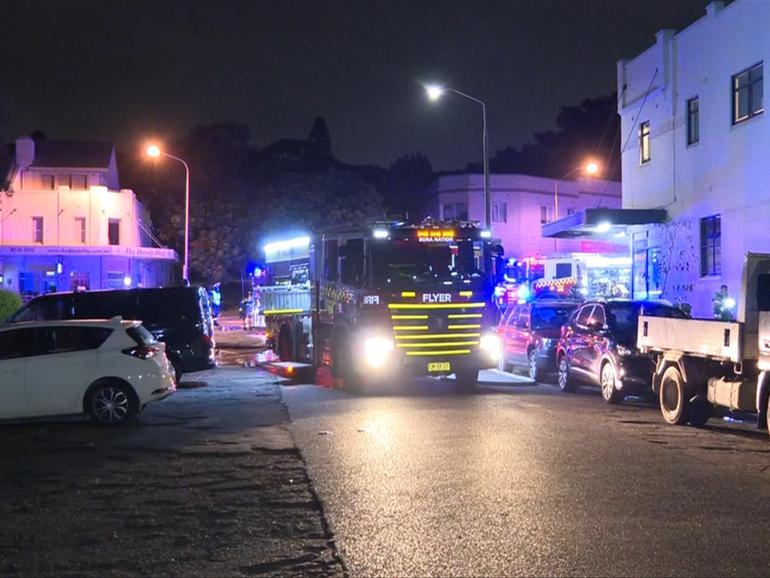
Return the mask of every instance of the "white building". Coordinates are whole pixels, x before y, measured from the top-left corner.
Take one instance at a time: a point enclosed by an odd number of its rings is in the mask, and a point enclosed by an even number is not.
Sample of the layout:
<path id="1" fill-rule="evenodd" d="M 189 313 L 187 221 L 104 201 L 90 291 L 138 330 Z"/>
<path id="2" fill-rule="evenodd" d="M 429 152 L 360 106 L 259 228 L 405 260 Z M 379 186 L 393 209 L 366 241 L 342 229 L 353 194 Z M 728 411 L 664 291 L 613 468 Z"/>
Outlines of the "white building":
<path id="1" fill-rule="evenodd" d="M 561 180 L 517 174 L 492 174 L 490 178 L 490 194 L 493 237 L 501 240 L 506 256 L 518 259 L 579 252 L 599 253 L 616 251 L 619 247 L 608 240 L 572 239 L 559 239 L 543 238 L 541 230 L 542 226 L 553 221 L 557 195 L 559 218 L 578 214 L 587 209 L 599 208 L 616 209 L 621 206 L 621 185 L 617 182 L 591 178 L 572 180 Z M 434 210 L 442 220 L 454 219 L 484 222 L 483 177 L 480 173 L 440 176 L 433 185 L 439 204 Z"/>
<path id="2" fill-rule="evenodd" d="M 6 181 L 0 184 L 0 282 L 3 287 L 27 295 L 66 290 L 168 285 L 172 282 L 176 255 L 172 249 L 152 247 L 148 213 L 130 189 L 120 189 L 114 148 L 111 143 L 35 140 L 27 136 L 17 139 L 12 151 Z"/>
<path id="3" fill-rule="evenodd" d="M 669 216 L 665 224 L 629 227 L 634 268 L 634 296 L 656 296 L 690 303 L 696 316 L 711 316 L 712 295 L 725 283 L 732 294 L 739 290 L 743 256 L 747 251 L 770 252 L 770 177 L 768 155 L 770 148 L 770 124 L 763 112 L 763 62 L 770 59 L 770 2 L 763 0 L 737 0 L 726 6 L 721 1 L 708 4 L 705 16 L 680 32 L 665 29 L 656 35 L 656 43 L 637 57 L 618 62 L 618 89 L 623 141 L 630 137 L 622 156 L 623 209 L 664 209 Z"/>

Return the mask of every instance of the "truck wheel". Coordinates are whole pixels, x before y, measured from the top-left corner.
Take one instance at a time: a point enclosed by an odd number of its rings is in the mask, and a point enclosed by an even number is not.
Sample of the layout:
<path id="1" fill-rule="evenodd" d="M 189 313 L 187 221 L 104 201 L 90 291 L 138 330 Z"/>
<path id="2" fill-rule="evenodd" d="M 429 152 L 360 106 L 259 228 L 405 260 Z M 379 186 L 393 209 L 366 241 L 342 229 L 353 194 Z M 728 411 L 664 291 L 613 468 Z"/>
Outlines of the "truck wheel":
<path id="1" fill-rule="evenodd" d="M 573 392 L 575 389 L 574 380 L 570 377 L 569 363 L 566 354 L 560 354 L 558 361 L 558 385 L 562 392 Z"/>
<path id="2" fill-rule="evenodd" d="M 689 405 L 688 418 L 689 424 L 695 427 L 701 427 L 706 424 L 713 414 L 713 406 L 708 402 L 704 400 L 699 400 Z"/>
<path id="3" fill-rule="evenodd" d="M 669 425 L 683 425 L 688 421 L 689 405 L 685 390 L 685 384 L 678 367 L 671 366 L 666 369 L 661 380 L 659 398 L 661 412 L 664 419 Z"/>
<path id="4" fill-rule="evenodd" d="M 479 369 L 459 369 L 455 375 L 457 389 L 464 392 L 469 392 L 474 390 L 478 383 Z"/>
<path id="5" fill-rule="evenodd" d="M 624 399 L 624 394 L 617 388 L 614 368 L 610 362 L 606 362 L 601 366 L 600 377 L 602 396 L 605 401 L 610 404 L 620 404 Z"/>

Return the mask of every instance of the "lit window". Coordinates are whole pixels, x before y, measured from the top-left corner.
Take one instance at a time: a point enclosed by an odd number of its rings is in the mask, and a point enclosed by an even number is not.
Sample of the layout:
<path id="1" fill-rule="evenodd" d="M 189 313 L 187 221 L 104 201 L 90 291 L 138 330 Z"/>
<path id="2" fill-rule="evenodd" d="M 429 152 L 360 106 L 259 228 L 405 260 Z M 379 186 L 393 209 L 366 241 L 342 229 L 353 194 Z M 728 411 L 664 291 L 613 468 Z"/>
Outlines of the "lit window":
<path id="1" fill-rule="evenodd" d="M 492 222 L 507 223 L 507 203 L 503 202 L 493 202 L 491 208 L 491 218 Z"/>
<path id="2" fill-rule="evenodd" d="M 41 188 L 47 190 L 55 190 L 55 176 L 50 174 L 41 174 L 40 176 L 41 184 Z"/>
<path id="3" fill-rule="evenodd" d="M 72 190 L 87 190 L 87 176 L 84 174 L 74 174 L 70 176 L 70 186 Z"/>
<path id="4" fill-rule="evenodd" d="M 744 121 L 763 112 L 763 64 L 761 63 L 732 76 L 733 103 L 733 125 Z"/>
<path id="5" fill-rule="evenodd" d="M 108 241 L 109 245 L 120 245 L 120 219 L 109 219 L 108 224 Z"/>
<path id="6" fill-rule="evenodd" d="M 650 123 L 649 121 L 640 123 L 639 130 L 640 163 L 644 164 L 650 161 L 651 157 L 650 144 Z"/>
<path id="7" fill-rule="evenodd" d="M 86 244 L 87 238 L 86 221 L 86 217 L 75 217 L 75 237 L 80 244 Z"/>
<path id="8" fill-rule="evenodd" d="M 721 215 L 715 215 L 701 219 L 700 227 L 701 239 L 701 276 L 721 275 Z"/>
<path id="9" fill-rule="evenodd" d="M 699 101 L 697 97 L 687 100 L 687 140 L 688 146 L 699 142 Z"/>
<path id="10" fill-rule="evenodd" d="M 32 222 L 33 242 L 39 244 L 43 244 L 44 240 L 44 221 L 43 217 L 32 217 Z"/>

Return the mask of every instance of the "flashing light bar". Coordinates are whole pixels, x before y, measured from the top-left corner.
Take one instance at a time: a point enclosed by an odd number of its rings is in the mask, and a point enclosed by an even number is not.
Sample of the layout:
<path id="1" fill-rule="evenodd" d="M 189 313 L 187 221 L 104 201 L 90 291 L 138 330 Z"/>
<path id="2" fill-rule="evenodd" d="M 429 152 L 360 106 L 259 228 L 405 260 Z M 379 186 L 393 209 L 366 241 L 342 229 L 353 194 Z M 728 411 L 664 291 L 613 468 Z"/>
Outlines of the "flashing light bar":
<path id="1" fill-rule="evenodd" d="M 309 235 L 281 241 L 276 241 L 265 244 L 263 247 L 264 252 L 268 255 L 292 249 L 309 247 L 310 241 Z"/>

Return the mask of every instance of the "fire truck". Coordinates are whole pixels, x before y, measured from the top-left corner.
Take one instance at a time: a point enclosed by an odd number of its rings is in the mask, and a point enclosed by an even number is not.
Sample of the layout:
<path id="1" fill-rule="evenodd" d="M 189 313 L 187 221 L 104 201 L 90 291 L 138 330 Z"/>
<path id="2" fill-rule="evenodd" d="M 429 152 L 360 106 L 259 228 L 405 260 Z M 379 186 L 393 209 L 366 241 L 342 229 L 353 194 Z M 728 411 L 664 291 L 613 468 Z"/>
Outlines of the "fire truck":
<path id="1" fill-rule="evenodd" d="M 412 376 L 445 376 L 453 373 L 460 388 L 474 388 L 481 368 L 496 366 L 501 347 L 495 331 L 499 314 L 494 302 L 494 289 L 502 261 L 502 247 L 490 239 L 490 233 L 471 222 L 438 222 L 427 219 L 417 226 L 399 222 L 376 223 L 363 228 L 331 230 L 311 236 L 275 241 L 265 246 L 266 263 L 276 271 L 283 271 L 273 286 L 260 288 L 260 298 L 270 345 L 282 360 L 302 362 L 330 369 L 335 381 L 352 390 L 374 383 Z"/>

